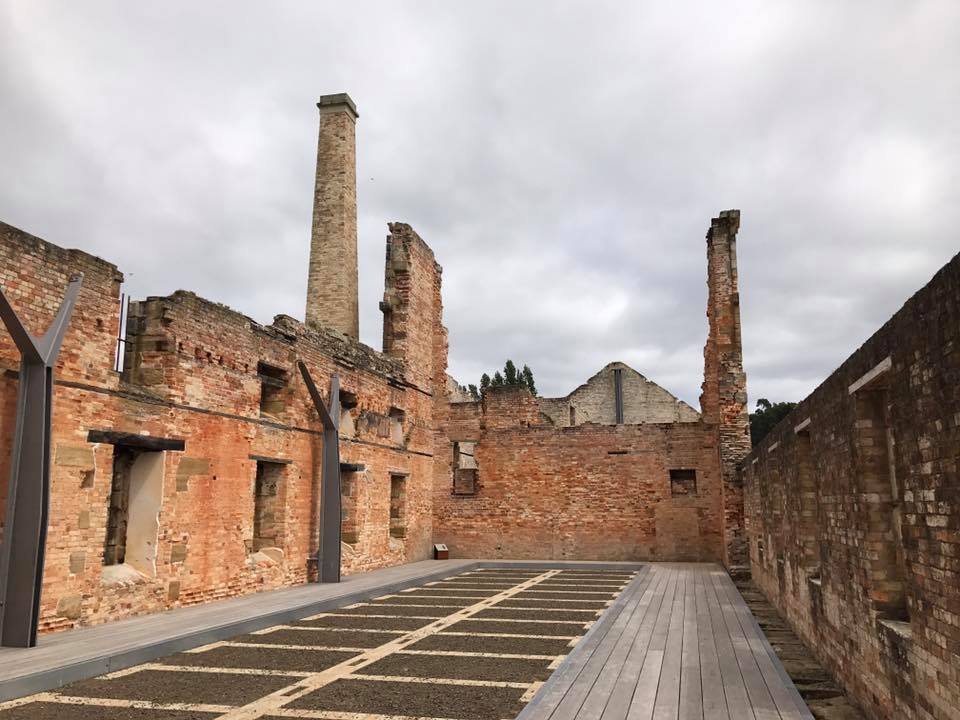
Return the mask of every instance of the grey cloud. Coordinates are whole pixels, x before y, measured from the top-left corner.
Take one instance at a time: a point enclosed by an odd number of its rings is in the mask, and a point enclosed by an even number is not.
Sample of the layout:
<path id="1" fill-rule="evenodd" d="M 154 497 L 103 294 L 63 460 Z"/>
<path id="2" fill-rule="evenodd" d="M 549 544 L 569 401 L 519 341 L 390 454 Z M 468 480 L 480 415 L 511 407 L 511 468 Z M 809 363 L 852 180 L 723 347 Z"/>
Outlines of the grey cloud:
<path id="1" fill-rule="evenodd" d="M 309 3 L 66 3 L 11 1 L 0 7 L 0 147 L 6 171 L 0 182 L 0 217 L 58 244 L 78 247 L 114 260 L 128 275 L 128 291 L 137 296 L 188 288 L 266 321 L 279 312 L 302 317 L 316 138 L 316 96 L 347 90 L 359 104 L 358 165 L 362 339 L 379 346 L 385 222 L 407 220 L 430 243 L 442 265 L 452 373 L 467 383 L 511 357 L 534 367 L 543 393 L 564 395 L 611 359 L 624 360 L 689 402 L 697 403 L 706 330 L 704 232 L 716 211 L 736 206 L 744 212 L 739 247 L 745 355 L 751 396 L 798 400 L 832 370 L 957 250 L 959 139 L 954 119 L 960 94 L 960 9 L 954 2 L 879 3 L 763 2 L 728 3 L 356 3 L 338 6 Z"/>

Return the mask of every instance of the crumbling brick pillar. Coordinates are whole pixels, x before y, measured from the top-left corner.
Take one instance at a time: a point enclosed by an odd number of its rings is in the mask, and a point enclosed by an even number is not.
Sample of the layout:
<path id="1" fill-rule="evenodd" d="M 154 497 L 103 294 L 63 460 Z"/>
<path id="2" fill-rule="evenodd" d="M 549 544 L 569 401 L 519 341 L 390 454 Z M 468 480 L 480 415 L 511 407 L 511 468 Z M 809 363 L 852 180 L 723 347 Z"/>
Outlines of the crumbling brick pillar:
<path id="1" fill-rule="evenodd" d="M 705 422 L 717 425 L 718 448 L 722 479 L 724 563 L 729 567 L 748 564 L 748 550 L 744 529 L 743 490 L 736 466 L 751 450 L 745 374 L 743 367 L 736 251 L 736 240 L 740 217 L 739 210 L 728 210 L 713 219 L 706 237 L 708 266 L 708 299 L 707 312 L 709 332 L 704 352 L 705 368 L 701 399 L 701 411 Z"/>
<path id="2" fill-rule="evenodd" d="M 355 125 L 358 115 L 355 104 L 346 93 L 321 96 L 318 105 L 320 116 L 316 179 L 305 320 L 308 326 L 332 328 L 352 338 L 359 339 Z"/>

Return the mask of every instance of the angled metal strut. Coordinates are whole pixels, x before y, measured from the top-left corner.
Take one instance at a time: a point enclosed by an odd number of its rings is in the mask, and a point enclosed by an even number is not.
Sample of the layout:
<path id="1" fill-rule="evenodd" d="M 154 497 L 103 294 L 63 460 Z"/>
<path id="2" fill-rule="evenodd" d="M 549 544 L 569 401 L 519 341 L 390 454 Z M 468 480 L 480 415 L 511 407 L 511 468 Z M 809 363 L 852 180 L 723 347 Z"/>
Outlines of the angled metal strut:
<path id="1" fill-rule="evenodd" d="M 328 410 L 306 366 L 302 361 L 298 361 L 298 366 L 324 427 L 323 440 L 323 460 L 321 478 L 321 496 L 319 544 L 317 556 L 319 582 L 340 582 L 341 540 L 341 487 L 339 449 L 339 379 L 337 374 L 332 375 Z"/>
<path id="2" fill-rule="evenodd" d="M 15 433 L 12 455 L 12 468 L 8 489 L 4 531 L 0 554 L 0 645 L 7 647 L 32 647 L 36 645 L 46 540 L 50 489 L 50 447 L 53 389 L 53 370 L 82 284 L 82 274 L 75 274 L 71 278 L 61 305 L 47 332 L 39 337 L 30 335 L 0 287 L 0 317 L 21 354 Z"/>

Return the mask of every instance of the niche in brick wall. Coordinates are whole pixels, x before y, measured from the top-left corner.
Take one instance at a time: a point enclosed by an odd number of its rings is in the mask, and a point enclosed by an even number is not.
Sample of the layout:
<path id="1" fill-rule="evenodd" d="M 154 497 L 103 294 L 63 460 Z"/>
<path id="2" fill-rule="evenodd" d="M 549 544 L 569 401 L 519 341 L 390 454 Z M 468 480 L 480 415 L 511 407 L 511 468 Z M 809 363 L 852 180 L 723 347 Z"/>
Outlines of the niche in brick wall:
<path id="1" fill-rule="evenodd" d="M 854 402 L 855 422 L 854 434 L 856 474 L 860 484 L 860 494 L 867 507 L 869 535 L 864 545 L 870 567 L 870 597 L 881 618 L 896 621 L 909 621 L 904 550 L 902 536 L 902 498 L 897 477 L 895 439 L 890 420 L 891 408 L 887 385 L 890 363 L 889 358 L 848 389 Z"/>
<path id="2" fill-rule="evenodd" d="M 150 577 L 156 576 L 156 562 L 159 527 L 159 517 L 163 496 L 163 452 L 145 450 L 117 444 L 114 449 L 111 489 L 103 561 L 104 566 L 117 566 L 126 565 Z M 106 572 L 105 579 L 109 581 L 111 574 Z"/>
<path id="3" fill-rule="evenodd" d="M 693 469 L 673 469 L 669 471 L 670 479 L 671 497 L 677 498 L 697 495 L 696 471 Z"/>
<path id="4" fill-rule="evenodd" d="M 355 415 L 358 404 L 358 398 L 355 393 L 341 389 L 339 393 L 340 405 L 339 433 L 342 437 L 349 438 L 355 437 L 356 433 L 356 419 Z"/>
<path id="5" fill-rule="evenodd" d="M 261 383 L 260 410 L 261 414 L 277 417 L 281 416 L 285 409 L 284 391 L 287 385 L 287 373 L 280 368 L 261 362 L 257 366 L 258 377 Z"/>
<path id="6" fill-rule="evenodd" d="M 802 558 L 802 564 L 811 577 L 819 577 L 820 559 L 820 550 L 818 534 L 818 490 L 810 434 L 808 430 L 802 430 L 796 433 L 797 463 L 796 470 L 797 474 L 800 506 L 800 538 Z"/>
<path id="7" fill-rule="evenodd" d="M 286 464 L 257 460 L 254 493 L 254 507 L 252 551 L 256 552 L 264 548 L 283 548 L 282 527 L 282 494 Z"/>
<path id="8" fill-rule="evenodd" d="M 358 472 L 348 472 L 341 470 L 341 542 L 353 545 L 359 541 L 359 525 L 357 515 L 357 498 L 358 490 L 357 486 Z"/>
<path id="9" fill-rule="evenodd" d="M 458 441 L 453 443 L 453 494 L 465 496 L 476 495 L 479 489 L 478 479 L 479 469 L 475 454 L 476 441 Z"/>
<path id="10" fill-rule="evenodd" d="M 398 444 L 403 443 L 404 437 L 404 432 L 403 425 L 407 416 L 403 409 L 395 407 L 391 407 L 388 414 L 389 422 L 389 435 L 391 440 Z"/>
<path id="11" fill-rule="evenodd" d="M 390 514 L 389 533 L 392 538 L 406 538 L 406 476 L 401 474 L 391 474 L 390 479 Z"/>

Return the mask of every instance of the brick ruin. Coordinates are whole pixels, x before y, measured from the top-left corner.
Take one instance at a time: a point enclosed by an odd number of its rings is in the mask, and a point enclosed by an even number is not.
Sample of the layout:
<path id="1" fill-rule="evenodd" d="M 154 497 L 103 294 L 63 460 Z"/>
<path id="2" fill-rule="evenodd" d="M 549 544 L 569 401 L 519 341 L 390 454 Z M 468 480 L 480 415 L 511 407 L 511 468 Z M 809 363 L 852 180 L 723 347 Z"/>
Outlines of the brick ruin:
<path id="1" fill-rule="evenodd" d="M 745 490 L 747 534 L 753 579 L 806 644 L 873 719 L 960 718 L 960 354 L 960 258 L 955 257 L 764 439 L 739 468 Z"/>
<path id="2" fill-rule="evenodd" d="M 699 412 L 622 363 L 612 363 L 566 398 L 536 398 L 516 388 L 491 389 L 479 402 L 461 402 L 447 373 L 447 333 L 442 319 L 441 271 L 433 252 L 409 225 L 391 222 L 386 242 L 383 341 L 379 351 L 360 343 L 357 264 L 355 104 L 343 94 L 322 97 L 305 322 L 281 314 L 269 326 L 187 291 L 132 301 L 121 313 L 122 274 L 115 265 L 78 250 L 65 249 L 0 223 L 0 284 L 28 326 L 41 330 L 49 324 L 71 274 L 83 272 L 83 286 L 55 373 L 50 522 L 41 606 L 41 631 L 64 629 L 305 582 L 316 577 L 323 428 L 296 365 L 301 360 L 325 394 L 335 373 L 340 381 L 340 423 L 342 571 L 346 574 L 431 558 L 433 543 L 447 543 L 453 557 L 737 561 L 743 530 L 738 478 L 728 470 L 745 454 L 748 435 L 736 289 L 735 242 L 739 213 L 731 210 L 713 221 L 707 240 L 710 332 L 705 349 L 704 393 Z M 4 514 L 18 383 L 19 353 L 4 330 L 0 338 L 0 510 Z"/>

